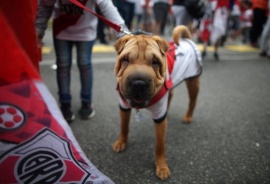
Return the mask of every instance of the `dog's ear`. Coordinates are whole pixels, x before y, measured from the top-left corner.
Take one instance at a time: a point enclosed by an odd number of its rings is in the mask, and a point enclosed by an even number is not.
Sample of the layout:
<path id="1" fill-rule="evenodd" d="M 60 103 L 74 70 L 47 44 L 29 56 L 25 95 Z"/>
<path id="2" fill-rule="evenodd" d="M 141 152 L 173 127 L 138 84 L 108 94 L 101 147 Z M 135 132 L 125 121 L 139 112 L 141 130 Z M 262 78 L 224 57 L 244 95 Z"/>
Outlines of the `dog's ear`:
<path id="1" fill-rule="evenodd" d="M 165 40 L 158 36 L 153 36 L 152 38 L 156 41 L 159 46 L 160 50 L 163 54 L 167 54 L 166 53 L 168 50 L 169 46 L 167 42 Z"/>
<path id="2" fill-rule="evenodd" d="M 117 53 L 118 54 L 123 50 L 124 46 L 128 40 L 133 36 L 131 35 L 126 35 L 124 36 L 117 40 L 117 41 L 114 45 L 115 49 Z"/>
<path id="3" fill-rule="evenodd" d="M 114 45 L 115 49 L 117 53 L 118 54 L 116 63 L 115 64 L 114 71 L 116 76 L 120 77 L 122 73 L 123 72 L 120 72 L 121 65 L 121 61 L 119 59 L 119 55 L 122 51 L 125 45 L 132 36 L 133 35 L 126 35 L 124 36 L 119 39 L 118 40 Z"/>

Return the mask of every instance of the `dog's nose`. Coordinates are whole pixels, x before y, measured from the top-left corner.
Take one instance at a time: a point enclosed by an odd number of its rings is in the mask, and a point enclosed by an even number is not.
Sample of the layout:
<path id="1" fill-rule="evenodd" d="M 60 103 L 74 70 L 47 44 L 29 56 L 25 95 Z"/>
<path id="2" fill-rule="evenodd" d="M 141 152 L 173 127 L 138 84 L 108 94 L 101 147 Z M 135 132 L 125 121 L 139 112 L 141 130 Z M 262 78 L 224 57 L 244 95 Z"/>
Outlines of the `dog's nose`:
<path id="1" fill-rule="evenodd" d="M 146 90 L 147 89 L 147 85 L 145 81 L 141 80 L 134 80 L 132 83 L 132 89 L 133 91 L 142 92 Z"/>

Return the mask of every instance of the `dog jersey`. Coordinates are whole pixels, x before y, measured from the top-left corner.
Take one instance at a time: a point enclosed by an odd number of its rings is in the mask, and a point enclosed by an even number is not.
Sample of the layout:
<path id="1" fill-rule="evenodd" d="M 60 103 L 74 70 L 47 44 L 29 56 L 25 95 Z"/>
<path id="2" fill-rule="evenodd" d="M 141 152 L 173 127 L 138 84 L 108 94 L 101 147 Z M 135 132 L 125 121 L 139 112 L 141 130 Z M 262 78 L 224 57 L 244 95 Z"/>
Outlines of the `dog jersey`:
<path id="1" fill-rule="evenodd" d="M 169 42 L 169 49 L 166 54 L 167 54 L 167 64 L 166 81 L 164 85 L 167 90 L 166 90 L 161 94 L 157 94 L 160 96 L 157 101 L 151 101 L 149 106 L 145 108 L 152 113 L 152 117 L 154 122 L 158 123 L 163 121 L 166 117 L 167 107 L 168 101 L 169 89 L 173 88 L 179 84 L 184 80 L 190 78 L 195 77 L 200 75 L 202 71 L 202 60 L 201 53 L 198 49 L 196 45 L 193 41 L 189 39 L 185 39 L 181 38 L 179 41 L 179 45 L 174 44 L 173 42 Z M 130 109 L 130 108 L 123 98 L 119 95 L 120 108 L 124 110 Z M 173 84 L 169 87 L 166 87 L 168 81 Z"/>

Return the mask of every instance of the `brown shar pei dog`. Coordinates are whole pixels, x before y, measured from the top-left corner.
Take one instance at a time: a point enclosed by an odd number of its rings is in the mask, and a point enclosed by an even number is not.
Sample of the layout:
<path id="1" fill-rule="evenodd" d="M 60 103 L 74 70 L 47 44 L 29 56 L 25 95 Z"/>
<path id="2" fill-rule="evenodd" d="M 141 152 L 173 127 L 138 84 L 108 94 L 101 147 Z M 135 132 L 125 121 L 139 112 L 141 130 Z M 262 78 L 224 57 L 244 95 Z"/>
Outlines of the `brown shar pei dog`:
<path id="1" fill-rule="evenodd" d="M 192 119 L 192 115 L 196 104 L 197 97 L 199 90 L 199 79 L 202 69 L 201 55 L 197 47 L 191 39 L 191 35 L 188 29 L 184 26 L 177 26 L 173 31 L 173 42 L 167 42 L 158 36 L 142 35 L 126 35 L 118 40 L 114 45 L 117 52 L 117 61 L 115 67 L 115 72 L 117 79 L 117 87 L 119 94 L 120 107 L 121 129 L 119 137 L 113 145 L 113 151 L 118 152 L 123 151 L 126 147 L 128 138 L 129 124 L 131 112 L 131 108 L 139 109 L 146 108 L 152 112 L 153 119 L 155 123 L 155 133 L 156 143 L 155 154 L 156 174 L 160 179 L 165 180 L 170 176 L 170 172 L 165 155 L 165 144 L 167 121 L 166 115 L 172 96 L 172 88 L 185 80 L 189 96 L 189 104 L 187 112 L 182 119 L 184 123 L 190 123 Z"/>

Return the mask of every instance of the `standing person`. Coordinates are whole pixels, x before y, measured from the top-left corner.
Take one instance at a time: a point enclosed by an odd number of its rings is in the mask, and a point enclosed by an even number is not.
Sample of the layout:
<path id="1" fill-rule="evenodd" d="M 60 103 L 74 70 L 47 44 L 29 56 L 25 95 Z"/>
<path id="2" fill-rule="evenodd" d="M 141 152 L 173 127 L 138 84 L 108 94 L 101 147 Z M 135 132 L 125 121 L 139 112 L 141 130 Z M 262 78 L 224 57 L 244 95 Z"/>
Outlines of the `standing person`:
<path id="1" fill-rule="evenodd" d="M 135 9 L 136 3 L 135 5 L 136 0 L 114 0 L 114 2 L 116 6 L 117 7 L 120 14 L 125 21 L 125 23 L 129 30 L 133 29 L 132 28 L 132 24 L 135 14 Z"/>
<path id="2" fill-rule="evenodd" d="M 184 1 L 186 0 L 174 0 L 172 4 L 171 9 L 175 19 L 175 24 L 178 25 L 183 25 L 187 26 L 191 31 L 192 29 L 193 17 L 191 16 L 184 5 Z"/>
<path id="3" fill-rule="evenodd" d="M 207 2 L 207 6 L 206 11 L 201 21 L 199 29 L 199 37 L 203 44 L 203 48 L 202 55 L 203 59 L 207 54 L 207 46 L 209 45 L 210 41 L 211 32 L 212 28 L 213 19 L 216 7 L 217 0 L 208 0 Z"/>
<path id="4" fill-rule="evenodd" d="M 226 33 L 227 24 L 229 12 L 229 0 L 208 0 L 208 5 L 206 13 L 202 19 L 201 21 L 200 34 L 201 40 L 202 40 L 204 44 L 204 48 L 202 54 L 203 57 L 207 56 L 206 55 L 208 42 L 210 41 L 211 43 L 214 47 L 214 53 L 213 55 L 216 61 L 217 60 L 221 59 L 219 57 L 218 50 L 220 46 L 222 35 L 223 37 Z"/>
<path id="5" fill-rule="evenodd" d="M 240 24 L 241 31 L 242 37 L 242 41 L 243 43 L 247 43 L 249 40 L 249 35 L 250 29 L 252 25 L 253 12 L 251 8 L 252 7 L 252 3 L 251 0 L 241 0 L 241 9 Z"/>
<path id="6" fill-rule="evenodd" d="M 239 36 L 241 34 L 240 23 L 240 17 L 241 13 L 240 6 L 241 6 L 240 4 L 240 0 L 234 0 L 234 3 L 232 9 L 229 14 L 229 21 L 228 19 L 229 25 L 229 34 L 233 40 L 236 40 Z"/>
<path id="7" fill-rule="evenodd" d="M 155 18 L 155 34 L 159 35 L 163 35 L 164 33 L 164 28 L 165 28 L 168 15 L 170 6 L 170 0 L 153 0 L 153 7 Z"/>
<path id="8" fill-rule="evenodd" d="M 269 14 L 270 8 L 270 0 L 268 0 L 268 16 L 267 21 L 263 29 L 262 35 L 261 38 L 260 42 L 261 40 L 260 56 L 267 56 L 270 60 L 270 12 Z"/>
<path id="9" fill-rule="evenodd" d="M 253 15 L 252 26 L 250 30 L 250 45 L 254 47 L 259 47 L 258 43 L 257 43 L 260 36 L 262 32 L 264 24 L 266 23 L 267 19 L 268 1 L 269 0 L 252 0 L 253 8 Z"/>
<path id="10" fill-rule="evenodd" d="M 141 22 L 143 11 L 141 5 L 141 1 L 139 0 L 135 2 L 135 21 L 134 30 L 139 30 L 141 27 Z"/>
<path id="11" fill-rule="evenodd" d="M 153 0 L 141 0 L 141 6 L 143 11 L 142 16 L 141 25 L 143 26 L 141 26 L 143 30 L 149 32 L 153 33 L 155 28 L 155 21 L 153 9 Z"/>
<path id="12" fill-rule="evenodd" d="M 40 42 L 43 37 L 49 19 L 53 12 L 53 35 L 54 47 L 56 55 L 57 73 L 57 80 L 59 100 L 61 105 L 61 110 L 65 119 L 69 122 L 74 120 L 75 116 L 71 108 L 72 97 L 70 91 L 71 76 L 72 56 L 72 47 L 75 45 L 77 49 L 77 64 L 80 72 L 81 90 L 80 96 L 81 100 L 81 107 L 78 114 L 84 119 L 92 118 L 95 114 L 92 101 L 93 70 L 92 65 L 92 50 L 97 33 L 97 23 L 98 21 L 96 16 L 86 11 L 66 0 L 40 0 L 38 7 L 37 17 L 35 22 L 37 34 Z M 124 26 L 124 21 L 113 4 L 111 0 L 83 0 L 82 3 L 91 10 L 95 11 L 96 4 L 100 9 L 102 14 L 111 21 Z"/>

